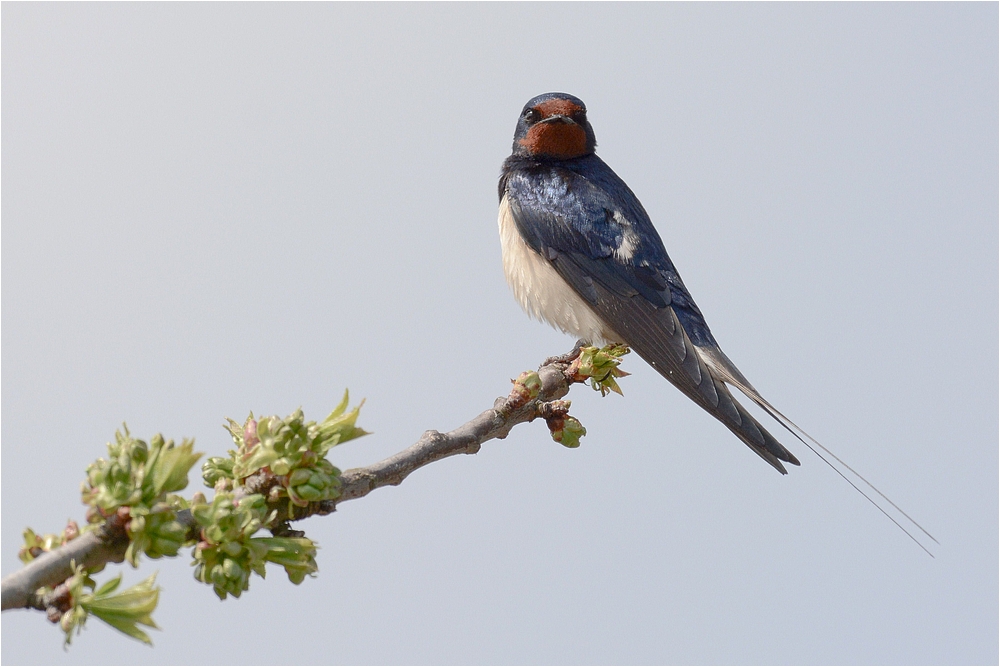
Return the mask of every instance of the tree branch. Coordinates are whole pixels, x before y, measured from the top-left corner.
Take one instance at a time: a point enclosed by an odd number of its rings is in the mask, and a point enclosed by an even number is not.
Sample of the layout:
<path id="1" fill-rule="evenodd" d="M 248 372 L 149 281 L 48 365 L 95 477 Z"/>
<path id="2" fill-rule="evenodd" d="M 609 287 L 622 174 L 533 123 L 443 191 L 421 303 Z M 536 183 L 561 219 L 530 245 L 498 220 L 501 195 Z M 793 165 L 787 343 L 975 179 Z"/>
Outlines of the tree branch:
<path id="1" fill-rule="evenodd" d="M 342 485 L 340 498 L 320 505 L 329 505 L 363 497 L 375 489 L 390 485 L 398 485 L 410 474 L 421 467 L 455 454 L 476 454 L 480 449 L 482 444 L 495 438 L 504 439 L 516 424 L 533 421 L 536 417 L 547 417 L 551 410 L 550 402 L 564 397 L 569 392 L 569 382 L 565 374 L 566 364 L 549 363 L 538 370 L 543 385 L 537 399 L 524 402 L 514 395 L 497 399 L 493 409 L 486 410 L 474 419 L 447 433 L 431 430 L 424 433 L 417 443 L 393 456 L 370 466 L 347 470 L 341 475 Z"/>
<path id="2" fill-rule="evenodd" d="M 287 521 L 332 513 L 339 503 L 363 497 L 379 487 L 398 485 L 415 470 L 452 455 L 477 453 L 483 443 L 496 438 L 503 440 L 516 425 L 539 418 L 556 419 L 565 416 L 568 405 L 560 399 L 567 394 L 572 383 L 581 381 L 569 367 L 579 353 L 579 344 L 568 354 L 547 359 L 537 371 L 541 384 L 537 397 L 528 397 L 516 386 L 509 396 L 497 399 L 493 408 L 485 411 L 470 421 L 447 433 L 429 430 L 412 446 L 384 460 L 369 466 L 347 470 L 342 473 L 340 495 L 337 499 L 317 502 L 289 513 L 287 501 L 280 504 L 277 528 L 287 531 Z M 45 609 L 48 602 L 34 593 L 41 587 L 55 587 L 73 574 L 72 563 L 83 566 L 92 572 L 99 571 L 107 562 L 122 562 L 129 541 L 125 531 L 126 522 L 113 515 L 99 530 L 86 533 L 49 552 L 40 555 L 21 569 L 2 579 L 2 610 L 21 608 Z M 265 476 L 254 480 L 248 479 L 245 485 L 251 493 L 261 492 L 270 482 Z M 182 511 L 176 518 L 193 530 L 194 522 L 189 511 Z"/>
<path id="3" fill-rule="evenodd" d="M 42 586 L 53 587 L 73 575 L 72 563 L 83 566 L 90 572 L 100 571 L 109 562 L 122 562 L 128 545 L 128 538 L 124 527 L 115 515 L 98 530 L 86 533 L 58 548 L 40 555 L 19 570 L 3 578 L 1 595 L 3 611 L 14 608 L 30 608 L 45 609 L 45 603 L 34 594 Z"/>

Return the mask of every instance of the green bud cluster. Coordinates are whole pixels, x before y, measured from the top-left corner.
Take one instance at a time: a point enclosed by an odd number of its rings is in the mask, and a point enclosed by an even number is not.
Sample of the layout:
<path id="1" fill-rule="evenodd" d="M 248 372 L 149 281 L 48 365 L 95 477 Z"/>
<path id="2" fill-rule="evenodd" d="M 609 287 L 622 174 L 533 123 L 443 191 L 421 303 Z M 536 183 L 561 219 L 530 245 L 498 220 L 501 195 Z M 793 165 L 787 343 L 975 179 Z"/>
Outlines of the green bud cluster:
<path id="1" fill-rule="evenodd" d="M 305 422 L 301 408 L 284 419 L 274 416 L 261 418 L 251 430 L 252 416 L 242 428 L 230 421 L 230 430 L 240 450 L 232 473 L 238 479 L 242 479 L 266 466 L 275 474 L 281 476 L 290 474 L 292 470 L 311 466 L 324 457 L 330 449 L 338 444 L 368 434 L 364 430 L 355 426 L 361 405 L 348 412 L 347 407 L 350 395 L 345 391 L 343 401 L 321 422 Z"/>
<path id="2" fill-rule="evenodd" d="M 251 547 L 250 539 L 264 524 L 268 518 L 266 504 L 262 495 L 256 494 L 246 496 L 237 501 L 234 493 L 222 492 L 215 495 L 211 504 L 196 505 L 191 508 L 192 515 L 201 529 L 201 538 L 194 550 L 195 579 L 214 586 L 215 593 L 223 600 L 228 594 L 238 598 L 249 586 L 248 580 L 251 571 L 256 571 L 263 576 L 264 560 L 262 550 Z"/>
<path id="3" fill-rule="evenodd" d="M 538 397 L 542 387 L 542 383 L 540 377 L 536 371 L 524 371 L 516 379 L 512 381 L 513 386 L 507 401 L 509 407 L 513 409 L 517 409 L 523 406 L 532 400 Z"/>
<path id="4" fill-rule="evenodd" d="M 260 538 L 253 538 L 250 542 L 266 546 L 265 560 L 280 565 L 284 568 L 290 581 L 295 584 L 300 584 L 307 575 L 314 575 L 319 569 L 315 558 L 317 549 L 317 545 L 309 539 L 304 537 L 264 537 Z"/>
<path id="5" fill-rule="evenodd" d="M 165 556 L 176 556 L 179 550 L 187 541 L 187 530 L 176 518 L 176 511 L 181 508 L 169 502 L 158 502 L 150 508 L 139 506 L 131 508 L 130 520 L 127 529 L 130 540 L 125 556 L 126 560 L 137 568 L 139 555 L 145 553 L 149 558 L 156 559 Z"/>
<path id="6" fill-rule="evenodd" d="M 609 345 L 599 349 L 593 346 L 582 348 L 580 355 L 571 366 L 569 370 L 575 381 L 589 380 L 592 388 L 601 392 L 603 397 L 610 391 L 623 395 L 620 387 L 615 379 L 629 375 L 618 368 L 623 356 L 629 353 L 629 347 L 622 345 Z"/>
<path id="7" fill-rule="evenodd" d="M 82 498 L 84 503 L 99 510 L 104 516 L 113 513 L 119 506 L 136 504 L 141 501 L 145 465 L 149 456 L 149 448 L 146 442 L 132 438 L 126 426 L 124 432 L 116 431 L 116 442 L 107 444 L 109 459 L 99 458 L 87 467 L 87 479 L 82 485 Z"/>
<path id="8" fill-rule="evenodd" d="M 580 438 L 586 435 L 586 429 L 579 420 L 569 415 L 565 415 L 555 420 L 550 420 L 550 427 L 552 438 L 557 442 L 568 448 L 576 448 L 580 446 Z"/>
<path id="9" fill-rule="evenodd" d="M 218 492 L 233 490 L 248 477 L 261 470 L 266 470 L 278 477 L 280 485 L 271 490 L 268 500 L 274 501 L 287 496 L 291 505 L 303 507 L 312 502 L 336 499 L 340 492 L 340 471 L 325 458 L 331 447 L 368 433 L 355 425 L 361 405 L 347 411 L 350 396 L 346 390 L 342 402 L 321 422 L 305 421 L 301 408 L 285 418 L 274 416 L 255 419 L 252 413 L 242 425 L 230 418 L 227 427 L 238 449 L 230 451 L 230 458 L 214 457 L 207 460 L 203 467 L 203 480 Z"/>
<path id="10" fill-rule="evenodd" d="M 315 573 L 318 568 L 315 560 L 316 546 L 311 540 L 303 537 L 296 538 L 288 537 L 254 538 L 253 535 L 273 518 L 273 511 L 269 514 L 263 497 L 258 494 L 246 496 L 237 501 L 233 493 L 218 493 L 211 504 L 192 506 L 192 514 L 202 529 L 202 538 L 194 549 L 195 578 L 213 586 L 215 593 L 223 600 L 228 594 L 238 598 L 249 586 L 249 577 L 252 572 L 265 577 L 265 563 L 269 561 L 283 566 L 292 582 L 298 584 L 309 574 Z"/>
<path id="11" fill-rule="evenodd" d="M 553 440 L 568 448 L 576 448 L 580 446 L 580 439 L 586 435 L 586 429 L 577 419 L 568 414 L 571 404 L 569 400 L 555 400 L 546 404 L 548 409 L 545 418 Z"/>
<path id="12" fill-rule="evenodd" d="M 211 457 L 207 459 L 202 468 L 203 472 L 203 478 L 206 485 L 213 488 L 220 482 L 222 482 L 222 490 L 232 490 L 234 479 L 233 469 L 235 464 L 235 459 L 232 456 L 228 457 Z"/>
<path id="13" fill-rule="evenodd" d="M 290 502 L 296 505 L 305 507 L 309 503 L 329 499 L 334 499 L 340 496 L 340 471 L 325 458 L 319 460 L 312 466 L 294 469 L 288 476 L 287 492 Z"/>
<path id="14" fill-rule="evenodd" d="M 87 479 L 82 485 L 82 500 L 91 507 L 87 517 L 90 524 L 98 524 L 121 508 L 127 508 L 129 544 L 125 557 L 133 566 L 137 566 L 139 556 L 144 553 L 150 557 L 175 556 L 185 541 L 185 529 L 176 519 L 176 511 L 183 507 L 183 501 L 171 494 L 187 487 L 189 471 L 201 454 L 193 452 L 194 440 L 186 440 L 179 446 L 157 434 L 148 443 L 132 437 L 126 427 L 116 433 L 116 442 L 108 444 L 109 459 L 98 459 L 87 468 Z"/>
<path id="15" fill-rule="evenodd" d="M 71 520 L 62 534 L 39 535 L 26 528 L 19 558 L 26 563 L 82 534 L 107 524 L 124 528 L 130 540 L 124 558 L 135 567 L 142 553 L 151 558 L 177 555 L 183 546 L 193 546 L 195 578 L 210 585 L 221 599 L 240 596 L 248 587 L 251 572 L 264 577 L 267 562 L 281 566 L 295 585 L 317 572 L 317 545 L 307 538 L 285 536 L 253 537 L 261 529 L 275 529 L 280 501 L 287 497 L 291 506 L 306 507 L 309 503 L 340 497 L 340 471 L 324 457 L 332 447 L 368 433 L 355 425 L 361 404 L 348 411 L 349 396 L 346 390 L 342 402 L 321 422 L 306 422 L 301 409 L 284 419 L 274 416 L 255 420 L 252 413 L 242 426 L 229 419 L 229 430 L 237 447 L 226 457 L 211 457 L 203 466 L 204 481 L 217 492 L 211 502 L 199 491 L 188 500 L 174 493 L 187 487 L 188 473 L 201 454 L 193 451 L 194 442 L 186 439 L 178 446 L 157 434 L 147 442 L 131 436 L 126 426 L 107 447 L 109 455 L 90 464 L 81 491 L 89 523 L 82 530 Z M 150 615 L 158 602 L 159 588 L 153 585 L 155 575 L 118 594 L 120 576 L 97 588 L 86 569 L 74 565 L 75 574 L 54 589 L 39 589 L 45 596 L 49 619 L 63 628 L 68 644 L 75 628 L 78 633 L 91 613 L 127 635 L 150 644 L 149 636 L 137 626 L 157 628 Z M 188 528 L 178 520 L 178 512 L 189 509 L 196 528 Z M 249 493 L 249 489 L 262 489 L 267 496 Z"/>
<path id="16" fill-rule="evenodd" d="M 142 507 L 148 509 L 165 499 L 166 494 L 184 489 L 188 482 L 188 472 L 202 454 L 193 452 L 193 440 L 184 440 L 180 446 L 175 446 L 173 440 L 165 441 L 161 435 L 154 436 L 149 443 L 132 437 L 125 426 L 124 434 L 120 431 L 116 432 L 116 442 L 108 444 L 109 460 L 100 458 L 87 468 L 87 479 L 82 485 L 82 500 L 93 509 L 88 515 L 89 523 L 98 523 L 121 507 L 126 506 L 131 508 Z"/>

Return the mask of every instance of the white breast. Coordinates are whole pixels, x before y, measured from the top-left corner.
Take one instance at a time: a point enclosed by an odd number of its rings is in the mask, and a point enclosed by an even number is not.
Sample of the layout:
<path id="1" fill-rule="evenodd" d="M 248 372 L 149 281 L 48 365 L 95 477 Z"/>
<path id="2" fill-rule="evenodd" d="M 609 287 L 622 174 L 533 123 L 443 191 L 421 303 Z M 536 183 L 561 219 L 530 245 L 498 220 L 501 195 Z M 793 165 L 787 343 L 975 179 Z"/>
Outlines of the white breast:
<path id="1" fill-rule="evenodd" d="M 584 299 L 575 292 L 549 263 L 527 245 L 516 228 L 506 194 L 500 204 L 498 220 L 505 276 L 517 300 L 529 316 L 542 321 L 592 344 L 603 345 L 612 342 L 621 342 L 621 338 L 600 320 Z"/>

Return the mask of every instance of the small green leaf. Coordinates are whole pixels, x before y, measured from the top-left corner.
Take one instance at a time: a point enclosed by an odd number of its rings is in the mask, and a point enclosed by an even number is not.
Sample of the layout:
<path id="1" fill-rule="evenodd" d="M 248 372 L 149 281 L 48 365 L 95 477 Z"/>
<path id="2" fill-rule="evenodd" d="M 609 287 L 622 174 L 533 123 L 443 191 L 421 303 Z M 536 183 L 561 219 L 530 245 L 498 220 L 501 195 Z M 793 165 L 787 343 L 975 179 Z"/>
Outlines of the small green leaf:
<path id="1" fill-rule="evenodd" d="M 80 631 L 91 614 L 123 633 L 147 644 L 152 644 L 149 636 L 136 626 L 141 625 L 158 629 L 151 615 L 157 604 L 160 590 L 154 583 L 156 574 L 119 593 L 115 593 L 121 582 L 121 575 L 113 578 L 103 584 L 92 593 L 83 593 L 85 587 L 93 588 L 95 584 L 81 567 L 75 566 L 75 575 L 66 581 L 73 601 L 73 608 L 63 614 L 60 623 L 66 635 L 66 645 L 70 642 L 73 629 Z"/>
<path id="2" fill-rule="evenodd" d="M 115 591 L 120 584 L 123 576 L 120 573 L 119 575 L 109 580 L 100 586 L 93 594 L 96 597 L 109 595 Z"/>
<path id="3" fill-rule="evenodd" d="M 593 389 L 600 391 L 603 396 L 612 391 L 621 395 L 622 391 L 615 378 L 629 375 L 618 368 L 623 356 L 631 351 L 627 346 L 619 345 L 609 345 L 602 348 L 598 348 L 591 346 L 582 348 L 579 356 L 569 368 L 574 380 L 579 382 L 588 381 Z"/>
<path id="4" fill-rule="evenodd" d="M 345 388 L 345 392 L 341 401 L 324 420 L 324 422 L 330 422 L 334 420 L 344 413 L 349 403 L 349 390 Z"/>
<path id="5" fill-rule="evenodd" d="M 127 619 L 111 618 L 103 618 L 99 616 L 97 617 L 112 627 L 129 636 L 151 646 L 152 641 L 148 634 L 139 628 L 136 623 Z"/>
<path id="6" fill-rule="evenodd" d="M 203 454 L 193 451 L 194 441 L 185 439 L 179 447 L 169 447 L 160 453 L 157 463 L 152 472 L 152 488 L 154 497 L 184 489 L 188 483 L 188 475 L 190 470 Z"/>

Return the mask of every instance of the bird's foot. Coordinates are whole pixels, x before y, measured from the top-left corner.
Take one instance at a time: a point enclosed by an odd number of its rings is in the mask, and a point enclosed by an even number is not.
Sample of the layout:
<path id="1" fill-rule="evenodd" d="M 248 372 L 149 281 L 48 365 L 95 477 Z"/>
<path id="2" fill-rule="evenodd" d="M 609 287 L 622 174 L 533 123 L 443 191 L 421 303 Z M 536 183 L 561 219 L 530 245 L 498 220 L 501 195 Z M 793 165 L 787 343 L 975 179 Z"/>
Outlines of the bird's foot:
<path id="1" fill-rule="evenodd" d="M 547 358 L 540 367 L 552 364 L 570 364 L 580 356 L 582 349 L 588 345 L 588 343 L 582 339 L 576 341 L 572 350 L 568 353 Z"/>

